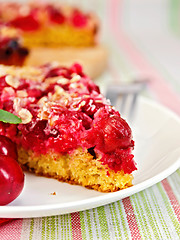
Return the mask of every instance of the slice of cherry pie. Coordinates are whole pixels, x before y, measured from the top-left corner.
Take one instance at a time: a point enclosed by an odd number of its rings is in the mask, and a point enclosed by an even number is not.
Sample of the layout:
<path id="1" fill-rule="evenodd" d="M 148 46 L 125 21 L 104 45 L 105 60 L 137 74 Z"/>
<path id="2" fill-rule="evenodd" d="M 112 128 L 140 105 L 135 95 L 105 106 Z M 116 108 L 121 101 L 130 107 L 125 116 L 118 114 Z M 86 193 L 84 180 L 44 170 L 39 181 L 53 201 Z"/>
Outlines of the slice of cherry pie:
<path id="1" fill-rule="evenodd" d="M 0 66 L 0 108 L 11 112 L 22 118 L 22 124 L 17 125 L 0 123 L 0 134 L 8 136 L 17 143 L 19 156 L 18 162 L 26 169 L 39 175 L 50 177 L 66 182 L 80 185 L 100 191 L 105 192 L 111 192 L 126 188 L 132 185 L 132 173 L 136 168 L 132 153 L 134 146 L 131 130 L 127 122 L 121 118 L 119 112 L 114 109 L 100 92 L 99 88 L 84 74 L 80 65 L 75 63 L 71 68 L 65 68 L 55 64 L 48 64 L 38 67 L 22 67 L 24 68 Z"/>

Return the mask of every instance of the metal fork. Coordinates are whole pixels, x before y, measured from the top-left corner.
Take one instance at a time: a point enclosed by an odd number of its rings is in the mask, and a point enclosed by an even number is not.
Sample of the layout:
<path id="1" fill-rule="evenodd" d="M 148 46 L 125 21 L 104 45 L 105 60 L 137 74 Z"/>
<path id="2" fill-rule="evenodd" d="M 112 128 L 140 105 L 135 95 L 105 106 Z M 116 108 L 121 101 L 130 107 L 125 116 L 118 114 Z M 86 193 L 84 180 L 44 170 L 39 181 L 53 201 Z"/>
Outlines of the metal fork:
<path id="1" fill-rule="evenodd" d="M 135 81 L 125 84 L 124 82 L 122 85 L 122 83 L 114 85 L 108 86 L 108 88 L 106 94 L 106 98 L 110 100 L 111 104 L 111 105 L 115 106 L 122 116 L 126 118 L 128 121 L 132 121 L 134 114 L 137 101 L 139 95 L 145 88 L 147 84 L 148 80 L 135 80 Z"/>

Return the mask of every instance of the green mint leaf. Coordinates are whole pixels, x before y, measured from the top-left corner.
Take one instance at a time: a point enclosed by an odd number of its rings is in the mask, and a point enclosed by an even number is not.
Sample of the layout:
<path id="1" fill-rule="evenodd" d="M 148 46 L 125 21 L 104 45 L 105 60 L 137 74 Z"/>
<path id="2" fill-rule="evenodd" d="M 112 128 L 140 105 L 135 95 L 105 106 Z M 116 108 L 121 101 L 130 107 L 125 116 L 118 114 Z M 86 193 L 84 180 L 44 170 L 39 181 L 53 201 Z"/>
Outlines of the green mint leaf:
<path id="1" fill-rule="evenodd" d="M 20 118 L 13 114 L 4 110 L 0 109 L 0 121 L 4 122 L 5 123 L 18 124 L 22 122 L 22 120 Z"/>

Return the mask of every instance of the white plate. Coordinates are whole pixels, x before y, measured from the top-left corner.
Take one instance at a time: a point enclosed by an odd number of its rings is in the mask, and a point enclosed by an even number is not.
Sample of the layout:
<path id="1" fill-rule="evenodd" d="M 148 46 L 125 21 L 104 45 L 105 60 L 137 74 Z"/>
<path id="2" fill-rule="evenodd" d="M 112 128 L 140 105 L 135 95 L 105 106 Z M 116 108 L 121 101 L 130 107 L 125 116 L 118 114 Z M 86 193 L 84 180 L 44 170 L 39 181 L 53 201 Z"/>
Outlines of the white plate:
<path id="1" fill-rule="evenodd" d="M 26 174 L 26 180 L 24 189 L 22 193 L 15 201 L 8 205 L 0 207 L 0 217 L 15 218 L 21 218 L 38 217 L 63 214 L 92 208 L 104 205 L 124 198 L 140 191 L 160 181 L 168 176 L 180 167 L 180 120 L 176 115 L 165 108 L 147 99 L 141 98 L 138 103 L 135 121 L 130 125 L 133 129 L 134 137 L 136 144 L 134 153 L 135 155 L 135 159 L 138 165 L 138 170 L 134 174 L 134 186 L 127 189 L 112 193 L 102 193 L 92 190 L 87 189 L 82 187 L 59 182 L 53 179 L 48 179 L 44 177 L 38 177 L 31 174 Z M 54 191 L 57 195 L 53 195 Z"/>

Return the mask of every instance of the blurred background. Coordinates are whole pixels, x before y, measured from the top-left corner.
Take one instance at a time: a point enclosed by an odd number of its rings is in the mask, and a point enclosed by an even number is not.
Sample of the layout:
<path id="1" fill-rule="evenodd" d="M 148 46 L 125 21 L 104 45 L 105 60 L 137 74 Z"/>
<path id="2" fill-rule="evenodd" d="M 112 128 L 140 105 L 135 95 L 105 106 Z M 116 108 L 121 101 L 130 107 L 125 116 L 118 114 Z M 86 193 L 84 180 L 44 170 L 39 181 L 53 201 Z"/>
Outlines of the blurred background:
<path id="1" fill-rule="evenodd" d="M 108 65 L 105 72 L 96 80 L 104 93 L 107 83 L 113 84 L 121 82 L 130 82 L 135 79 L 149 79 L 148 89 L 143 94 L 156 100 L 169 107 L 180 115 L 180 98 L 179 94 L 180 84 L 180 69 L 179 65 L 180 61 L 180 0 L 72 0 L 60 1 L 53 1 L 55 2 L 62 2 L 77 6 L 86 11 L 91 11 L 97 14 L 100 20 L 100 32 L 98 41 L 105 46 L 108 51 Z M 28 2 L 22 0 L 20 2 Z M 49 0 L 48 2 L 53 2 Z"/>

